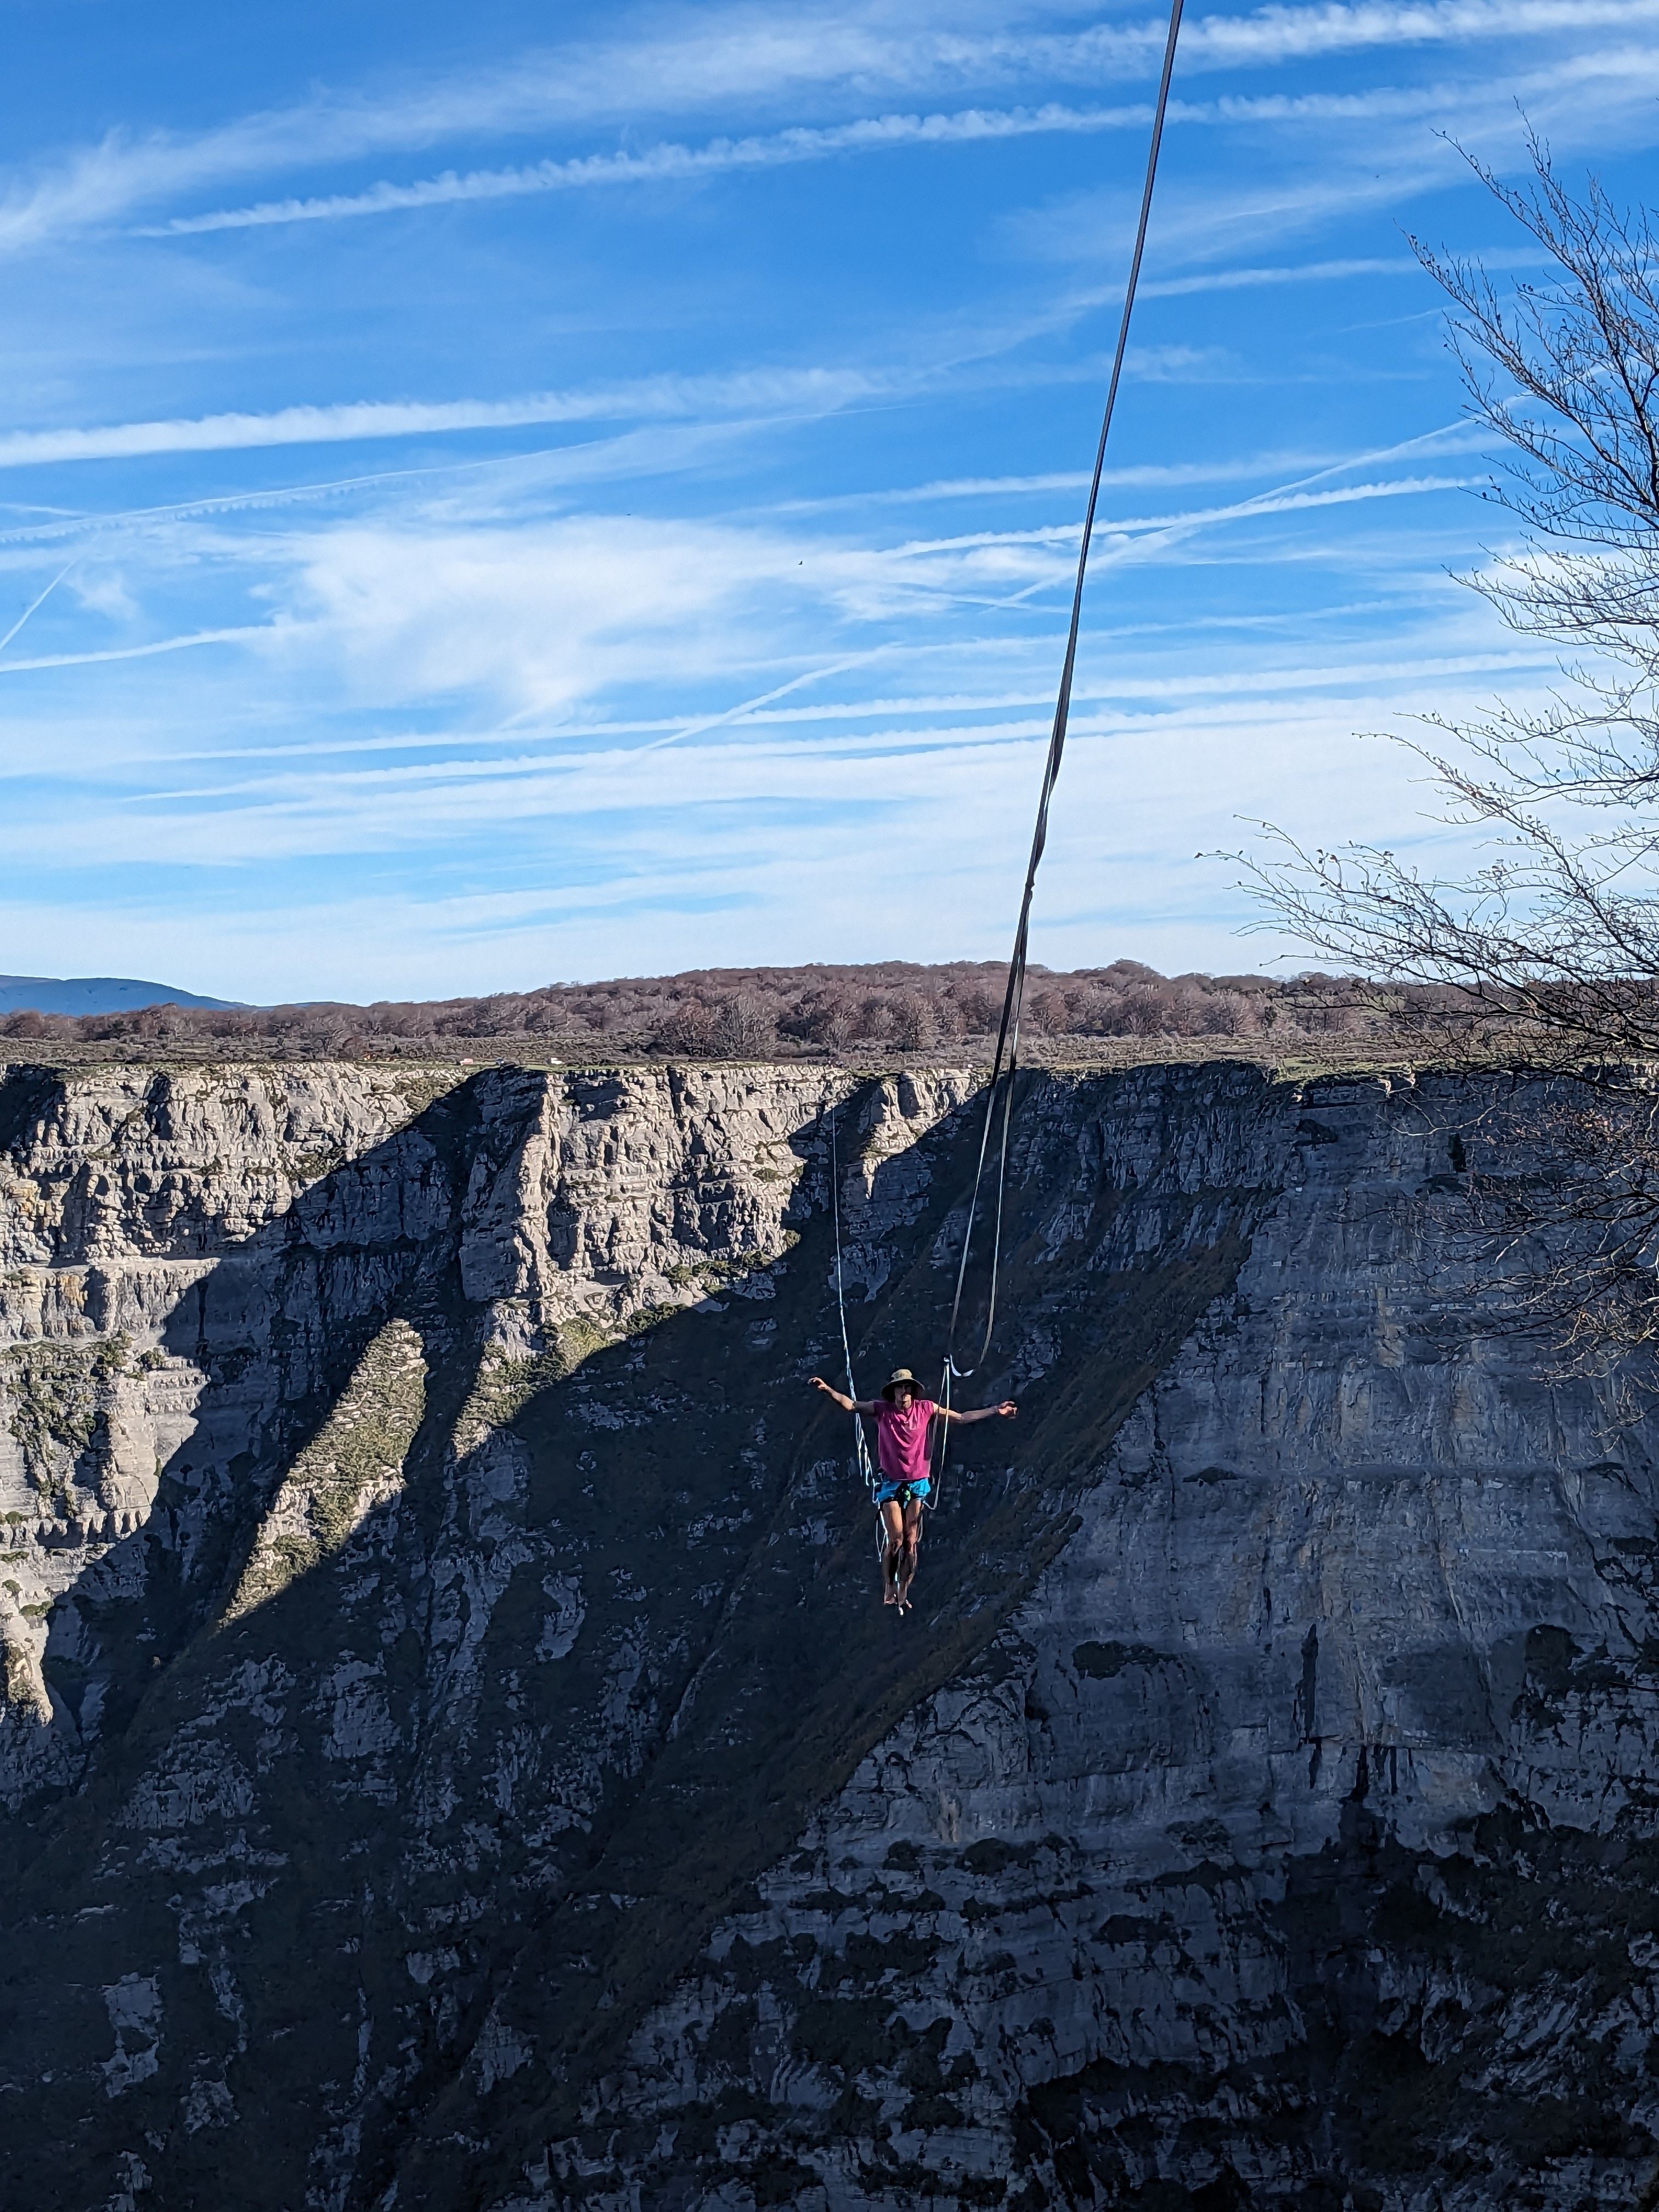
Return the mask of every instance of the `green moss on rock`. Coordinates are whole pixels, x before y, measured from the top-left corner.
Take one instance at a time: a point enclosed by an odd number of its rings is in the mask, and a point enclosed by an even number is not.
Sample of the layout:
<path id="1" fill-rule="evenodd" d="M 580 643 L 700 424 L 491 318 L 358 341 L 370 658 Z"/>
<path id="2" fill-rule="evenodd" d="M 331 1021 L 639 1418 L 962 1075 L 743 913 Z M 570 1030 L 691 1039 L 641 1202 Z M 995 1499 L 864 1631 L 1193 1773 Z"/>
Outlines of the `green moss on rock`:
<path id="1" fill-rule="evenodd" d="M 580 1315 L 558 1326 L 550 1348 L 539 1354 L 516 1358 L 498 1345 L 485 1346 L 472 1387 L 456 1425 L 456 1448 L 462 1452 L 475 1449 L 489 1430 L 509 1426 L 538 1392 L 568 1378 L 588 1358 L 616 1340 L 616 1335 L 587 1317 Z"/>
<path id="2" fill-rule="evenodd" d="M 37 1341 L 10 1347 L 0 1353 L 0 1387 L 11 1401 L 8 1425 L 21 1452 L 26 1475 L 35 1491 L 46 1496 L 63 1487 L 65 1459 L 72 1464 L 93 1449 L 99 1436 L 100 1417 L 107 1411 L 112 1383 L 129 1372 L 131 1340 L 123 1334 L 88 1342 Z"/>
<path id="3" fill-rule="evenodd" d="M 342 1549 L 374 1503 L 400 1485 L 404 1461 L 425 1413 L 427 1370 L 422 1341 L 410 1324 L 398 1318 L 380 1329 L 362 1357 L 344 1392 L 316 1436 L 294 1462 L 264 1522 L 224 1618 L 230 1621 L 250 1613 Z"/>

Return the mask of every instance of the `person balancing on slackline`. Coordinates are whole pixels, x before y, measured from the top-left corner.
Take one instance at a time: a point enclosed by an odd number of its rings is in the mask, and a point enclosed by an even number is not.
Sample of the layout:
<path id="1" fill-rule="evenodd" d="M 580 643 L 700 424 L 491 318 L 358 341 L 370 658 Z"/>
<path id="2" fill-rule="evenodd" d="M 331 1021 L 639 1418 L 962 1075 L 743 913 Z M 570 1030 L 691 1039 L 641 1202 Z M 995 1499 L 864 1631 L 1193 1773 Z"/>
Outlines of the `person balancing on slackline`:
<path id="1" fill-rule="evenodd" d="M 881 1480 L 875 1496 L 887 1539 L 882 1564 L 884 1601 L 906 1610 L 916 1565 L 921 1513 L 931 1491 L 929 1431 L 934 1417 L 949 1423 L 967 1424 L 1016 1414 L 1018 1404 L 1011 1399 L 994 1407 L 968 1411 L 947 1409 L 923 1396 L 911 1370 L 899 1368 L 883 1387 L 879 1400 L 860 1401 L 842 1393 L 819 1376 L 810 1381 L 846 1411 L 875 1419 L 878 1428 L 878 1460 Z"/>

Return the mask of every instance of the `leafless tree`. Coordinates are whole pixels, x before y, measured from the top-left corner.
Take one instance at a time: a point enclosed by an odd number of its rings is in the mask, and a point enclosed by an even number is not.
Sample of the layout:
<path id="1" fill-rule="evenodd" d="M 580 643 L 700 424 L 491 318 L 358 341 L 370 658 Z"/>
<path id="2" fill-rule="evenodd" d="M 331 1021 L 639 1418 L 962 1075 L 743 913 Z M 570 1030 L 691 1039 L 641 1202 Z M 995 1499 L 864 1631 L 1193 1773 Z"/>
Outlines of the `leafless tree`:
<path id="1" fill-rule="evenodd" d="M 899 1000 L 894 1011 L 893 1039 L 902 1050 L 912 1052 L 927 1051 L 939 1041 L 939 1025 L 931 1001 L 922 994 L 911 993 Z"/>
<path id="2" fill-rule="evenodd" d="M 763 1056 L 775 1041 L 775 1022 L 767 1001 L 756 993 L 740 991 L 724 1001 L 714 1018 L 712 1034 L 712 1048 L 723 1058 L 753 1059 Z"/>
<path id="3" fill-rule="evenodd" d="M 1470 723 L 1434 717 L 1413 748 L 1428 765 L 1446 820 L 1485 832 L 1482 863 L 1458 878 L 1425 873 L 1388 850 L 1363 845 L 1309 852 L 1277 833 L 1246 868 L 1272 921 L 1364 975 L 1417 983 L 1395 1006 L 1433 1044 L 1548 1070 L 1553 1079 L 1527 1092 L 1548 1170 L 1528 1177 L 1473 1175 L 1471 1213 L 1509 1261 L 1522 1316 L 1571 1346 L 1615 1352 L 1659 1344 L 1659 1087 L 1650 1065 L 1659 1055 L 1659 246 L 1649 211 L 1622 212 L 1595 179 L 1576 194 L 1533 137 L 1530 176 L 1517 187 L 1472 163 L 1493 196 L 1547 257 L 1548 276 L 1504 291 L 1480 265 L 1413 244 L 1451 301 L 1449 331 L 1472 416 L 1493 436 L 1503 463 L 1486 494 L 1519 529 L 1521 543 L 1466 580 L 1515 631 L 1556 649 L 1560 679 L 1542 705 L 1497 704 Z M 1511 1123 L 1484 1133 L 1495 1158 L 1522 1135 Z"/>
<path id="4" fill-rule="evenodd" d="M 1620 1373 L 1633 1405 L 1652 1401 L 1659 1326 L 1655 1264 L 1659 1261 L 1659 1097 L 1641 1069 L 1607 1066 L 1592 1079 L 1557 1073 L 1522 1080 L 1512 1097 L 1502 1092 L 1454 1138 L 1454 1152 L 1468 1170 L 1449 1224 L 1475 1288 L 1487 1291 L 1494 1330 L 1535 1339 L 1549 1367 L 1560 1373 Z"/>
<path id="5" fill-rule="evenodd" d="M 661 1026 L 660 1041 L 664 1048 L 678 1055 L 692 1059 L 708 1056 L 714 1049 L 714 1018 L 708 1006 L 697 998 L 682 1000 Z"/>
<path id="6" fill-rule="evenodd" d="M 1433 737 L 1413 743 L 1441 789 L 1446 817 L 1492 833 L 1487 863 L 1460 880 L 1426 876 L 1386 849 L 1361 846 L 1310 853 L 1278 836 L 1249 872 L 1273 920 L 1364 974 L 1455 986 L 1455 1005 L 1471 1017 L 1526 1028 L 1528 1048 L 1567 1065 L 1588 1053 L 1649 1055 L 1659 1050 L 1659 254 L 1648 215 L 1622 216 L 1595 182 L 1576 200 L 1534 140 L 1531 182 L 1515 189 L 1481 168 L 1487 187 L 1551 258 L 1553 280 L 1504 295 L 1481 266 L 1415 248 L 1452 300 L 1451 337 L 1473 415 L 1507 451 L 1488 495 L 1521 524 L 1528 544 L 1466 580 L 1516 629 L 1565 653 L 1560 684 L 1542 707 L 1497 706 L 1473 724 L 1430 718 Z"/>
<path id="7" fill-rule="evenodd" d="M 844 991 L 823 991 L 812 994 L 802 1009 L 799 1018 L 800 1031 L 808 1041 L 836 1051 L 843 1048 L 857 1033 L 857 1015 L 854 1005 Z"/>

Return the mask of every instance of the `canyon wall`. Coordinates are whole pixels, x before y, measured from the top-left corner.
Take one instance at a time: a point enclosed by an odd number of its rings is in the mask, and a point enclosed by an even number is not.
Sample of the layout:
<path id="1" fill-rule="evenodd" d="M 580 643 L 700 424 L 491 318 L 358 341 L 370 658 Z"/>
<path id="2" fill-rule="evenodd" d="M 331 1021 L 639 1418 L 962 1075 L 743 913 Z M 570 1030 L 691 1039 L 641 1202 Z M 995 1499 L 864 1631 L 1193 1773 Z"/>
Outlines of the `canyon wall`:
<path id="1" fill-rule="evenodd" d="M 1003 1323 L 975 1395 L 1019 1397 L 1019 1418 L 959 1431 L 908 1618 L 882 1608 L 846 1420 L 806 1384 L 838 1370 L 827 1116 L 835 1112 L 849 1318 L 860 1384 L 936 1358 L 976 1139 L 971 1078 L 737 1067 L 449 1074 L 345 1066 L 9 1073 L 0 1090 L 0 1805 L 1 2190 L 18 2212 L 329 2212 L 1054 2204 L 1419 2212 L 1638 2203 L 1655 2168 L 1659 1842 L 1653 1425 L 1507 1334 L 1461 1224 L 1467 1164 L 1525 1174 L 1492 1150 L 1480 1086 L 1433 1076 L 1279 1083 L 1239 1065 L 1028 1079 L 1017 1121 Z"/>

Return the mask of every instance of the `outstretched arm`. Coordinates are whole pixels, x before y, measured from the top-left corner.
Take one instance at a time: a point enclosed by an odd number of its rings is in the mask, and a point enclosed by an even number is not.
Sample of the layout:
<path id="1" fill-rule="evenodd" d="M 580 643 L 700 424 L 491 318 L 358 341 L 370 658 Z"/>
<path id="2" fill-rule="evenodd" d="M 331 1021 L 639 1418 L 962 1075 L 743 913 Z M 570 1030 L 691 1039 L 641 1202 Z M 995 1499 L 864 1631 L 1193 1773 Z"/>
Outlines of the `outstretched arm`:
<path id="1" fill-rule="evenodd" d="M 963 1410 L 939 1408 L 939 1417 L 949 1422 L 967 1425 L 997 1417 L 1010 1418 L 1018 1413 L 1017 1402 L 1010 1400 L 992 1407 L 978 1409 Z"/>
<path id="2" fill-rule="evenodd" d="M 811 1378 L 811 1385 L 827 1395 L 845 1411 L 863 1414 L 872 1413 L 875 1410 L 874 1402 L 856 1400 L 838 1391 L 821 1377 L 815 1376 Z"/>

